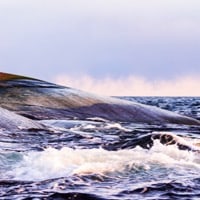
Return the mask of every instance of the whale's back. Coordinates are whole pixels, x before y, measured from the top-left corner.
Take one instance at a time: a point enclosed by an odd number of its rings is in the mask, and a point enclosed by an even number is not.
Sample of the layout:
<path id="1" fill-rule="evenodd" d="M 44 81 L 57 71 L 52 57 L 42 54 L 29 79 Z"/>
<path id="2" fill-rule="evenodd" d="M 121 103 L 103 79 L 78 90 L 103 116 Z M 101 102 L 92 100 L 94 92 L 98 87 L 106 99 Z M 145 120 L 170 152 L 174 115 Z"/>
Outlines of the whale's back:
<path id="1" fill-rule="evenodd" d="M 172 123 L 181 124 L 200 125 L 199 121 L 194 119 L 176 114 L 172 112 L 134 102 L 127 101 L 111 97 L 105 97 L 92 94 L 79 90 L 50 83 L 36 79 L 28 78 L 27 77 L 0 73 L 0 103 L 2 107 L 32 119 L 72 119 L 76 118 L 81 119 L 85 119 L 93 117 L 99 117 L 115 121 L 115 120 L 122 121 L 156 124 L 161 123 Z"/>

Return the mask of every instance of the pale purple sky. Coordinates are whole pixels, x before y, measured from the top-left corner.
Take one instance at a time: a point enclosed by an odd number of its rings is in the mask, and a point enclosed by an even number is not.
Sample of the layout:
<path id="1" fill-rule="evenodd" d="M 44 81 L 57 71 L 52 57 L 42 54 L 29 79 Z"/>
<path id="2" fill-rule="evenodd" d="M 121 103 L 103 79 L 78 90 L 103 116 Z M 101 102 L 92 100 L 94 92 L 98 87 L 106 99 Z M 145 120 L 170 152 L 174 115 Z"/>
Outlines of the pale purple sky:
<path id="1" fill-rule="evenodd" d="M 83 0 L 0 0 L 0 71 L 26 75 L 50 81 L 55 81 L 73 85 L 73 80 L 65 83 L 64 78 L 82 80 L 76 87 L 84 87 L 84 82 L 90 81 L 93 85 L 100 82 L 113 84 L 113 81 L 120 80 L 121 82 L 132 79 L 138 79 L 154 85 L 158 83 L 168 82 L 173 85 L 174 81 L 180 80 L 194 80 L 195 86 L 200 78 L 200 0 L 194 0 Z M 196 90 L 193 85 L 189 90 Z M 133 82 L 127 84 L 133 84 Z"/>

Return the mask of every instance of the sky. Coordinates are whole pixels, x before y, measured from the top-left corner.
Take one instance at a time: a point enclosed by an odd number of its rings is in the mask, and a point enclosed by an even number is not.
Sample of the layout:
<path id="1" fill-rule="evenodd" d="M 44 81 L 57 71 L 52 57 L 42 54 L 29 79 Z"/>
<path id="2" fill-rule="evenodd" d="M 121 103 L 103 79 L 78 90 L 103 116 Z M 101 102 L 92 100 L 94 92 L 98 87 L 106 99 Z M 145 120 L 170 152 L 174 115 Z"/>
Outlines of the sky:
<path id="1" fill-rule="evenodd" d="M 99 94 L 109 95 L 152 96 L 200 96 L 200 91 L 198 87 L 200 84 L 200 0 L 194 0 L 79 0 L 0 0 L 0 71 L 25 75 Z"/>

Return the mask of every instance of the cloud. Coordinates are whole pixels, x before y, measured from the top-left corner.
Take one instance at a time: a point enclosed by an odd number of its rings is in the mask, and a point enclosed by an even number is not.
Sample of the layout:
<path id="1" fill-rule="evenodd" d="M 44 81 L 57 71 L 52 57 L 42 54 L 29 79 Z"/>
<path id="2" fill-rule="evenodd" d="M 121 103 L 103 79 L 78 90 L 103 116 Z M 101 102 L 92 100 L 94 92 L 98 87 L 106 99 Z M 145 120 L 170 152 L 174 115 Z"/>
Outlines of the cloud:
<path id="1" fill-rule="evenodd" d="M 200 85 L 200 81 L 199 77 L 192 76 L 177 78 L 172 80 L 168 80 L 150 81 L 142 77 L 130 76 L 126 78 L 119 78 L 117 79 L 108 77 L 101 79 L 96 79 L 90 76 L 86 75 L 79 77 L 75 77 L 64 75 L 60 75 L 55 78 L 55 83 L 75 88 L 94 93 L 103 95 L 114 96 L 200 96 L 199 85 Z"/>

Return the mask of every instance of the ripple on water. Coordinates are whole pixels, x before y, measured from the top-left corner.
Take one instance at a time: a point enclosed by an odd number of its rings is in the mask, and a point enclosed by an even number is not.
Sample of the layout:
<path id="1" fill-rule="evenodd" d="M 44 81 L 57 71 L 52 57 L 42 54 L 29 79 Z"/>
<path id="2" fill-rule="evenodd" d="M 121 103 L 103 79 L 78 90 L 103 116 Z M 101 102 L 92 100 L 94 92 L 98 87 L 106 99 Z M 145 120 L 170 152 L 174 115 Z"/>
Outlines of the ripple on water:
<path id="1" fill-rule="evenodd" d="M 150 141 L 152 134 L 165 132 L 174 134 L 183 137 L 187 136 L 195 140 L 199 140 L 199 127 L 191 126 L 169 125 L 155 125 L 112 122 L 107 120 L 95 119 L 87 119 L 86 121 L 76 120 L 67 120 L 45 121 L 49 126 L 48 130 L 34 130 L 14 132 L 5 132 L 1 129 L 0 148 L 0 199 L 74 199 L 126 199 L 196 199 L 200 198 L 200 183 L 199 179 L 200 165 L 200 158 L 198 152 L 187 151 L 179 150 L 176 144 L 167 146 L 163 145 L 157 140 Z M 155 105 L 198 118 L 199 112 L 199 98 L 152 98 L 138 98 L 145 103 Z"/>

